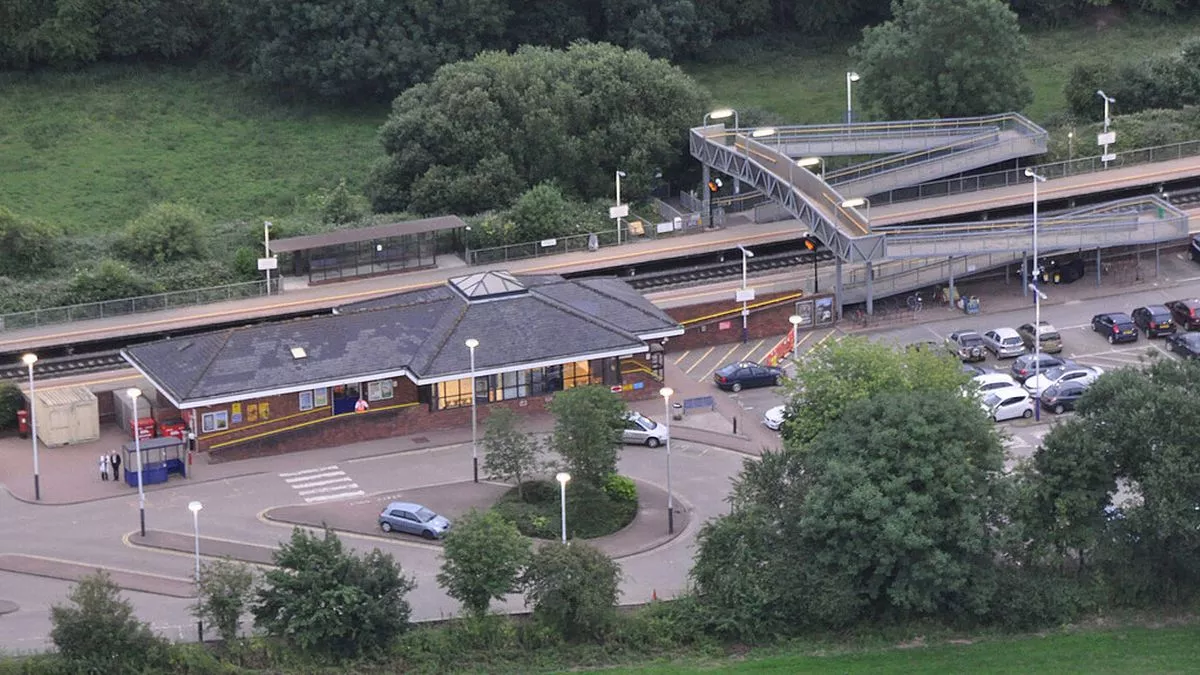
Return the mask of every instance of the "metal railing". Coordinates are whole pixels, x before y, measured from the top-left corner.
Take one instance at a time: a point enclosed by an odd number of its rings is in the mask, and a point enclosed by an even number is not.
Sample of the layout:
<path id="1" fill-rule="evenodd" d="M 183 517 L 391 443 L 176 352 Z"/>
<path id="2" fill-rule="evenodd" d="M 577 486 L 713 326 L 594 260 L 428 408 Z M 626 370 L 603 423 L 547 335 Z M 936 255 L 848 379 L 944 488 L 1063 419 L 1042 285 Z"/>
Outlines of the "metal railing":
<path id="1" fill-rule="evenodd" d="M 0 332 L 87 320 L 101 319 L 266 295 L 266 283 L 264 279 L 234 284 L 177 291 L 136 297 L 37 309 L 0 315 Z M 271 288 L 277 292 L 280 288 L 278 277 L 272 277 Z"/>
<path id="2" fill-rule="evenodd" d="M 950 196 L 970 192 L 1028 184 L 1032 179 L 1024 175 L 1025 167 L 1015 169 L 931 182 L 907 188 L 900 188 L 871 196 L 871 204 L 875 206 L 901 203 L 936 197 Z M 1108 163 L 1107 170 L 1118 169 L 1130 166 L 1181 159 L 1200 155 L 1200 139 L 1161 146 L 1140 149 L 1119 153 L 1116 159 Z M 1032 166 L 1033 170 L 1049 180 L 1098 172 L 1106 170 L 1100 155 Z"/>
<path id="3" fill-rule="evenodd" d="M 834 139 L 844 139 L 850 136 L 920 137 L 943 132 L 974 132 L 981 128 L 996 127 L 1002 130 L 1013 130 L 1032 136 L 1045 135 L 1046 131 L 1020 113 L 1004 113 L 986 116 L 924 120 L 861 122 L 842 124 L 780 126 L 772 127 L 776 130 L 780 142 L 785 143 L 789 140 L 811 140 L 815 137 Z M 750 128 L 729 129 L 748 135 L 756 129 Z M 775 138 L 769 135 L 764 138 Z"/>

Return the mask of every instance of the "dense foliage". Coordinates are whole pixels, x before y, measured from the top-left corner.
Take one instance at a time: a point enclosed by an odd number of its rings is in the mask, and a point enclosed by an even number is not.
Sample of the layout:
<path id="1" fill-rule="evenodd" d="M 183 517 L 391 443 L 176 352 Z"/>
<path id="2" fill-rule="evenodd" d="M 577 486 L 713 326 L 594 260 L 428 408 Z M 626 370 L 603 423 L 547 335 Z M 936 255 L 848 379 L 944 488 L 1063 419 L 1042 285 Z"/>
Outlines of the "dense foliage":
<path id="1" fill-rule="evenodd" d="M 161 671 L 166 665 L 169 643 L 154 634 L 147 624 L 138 620 L 129 601 L 121 597 L 119 588 L 104 571 L 80 580 L 69 592 L 66 604 L 51 607 L 50 618 L 52 626 L 50 637 L 71 672 L 94 672 L 101 673 Z"/>
<path id="2" fill-rule="evenodd" d="M 552 627 L 568 640 L 601 639 L 614 620 L 621 573 L 618 565 L 596 548 L 577 542 L 571 545 L 549 544 L 535 552 L 521 578 L 527 605 L 532 607 L 535 620 Z"/>
<path id="3" fill-rule="evenodd" d="M 1181 43 L 1178 53 L 1135 60 L 1106 61 L 1077 66 L 1073 68 L 1064 91 L 1071 115 L 1091 121 L 1103 119 L 1104 104 L 1097 92 L 1102 90 L 1116 101 L 1110 105 L 1110 115 L 1135 113 L 1146 109 L 1171 109 L 1200 104 L 1200 38 L 1191 38 Z"/>
<path id="4" fill-rule="evenodd" d="M 567 533 L 568 539 L 589 539 L 615 533 L 630 524 L 638 512 L 638 499 L 636 485 L 629 478 L 613 474 L 607 479 L 603 488 L 572 479 L 566 489 Z M 515 489 L 505 494 L 492 508 L 514 524 L 523 535 L 536 538 L 556 540 L 561 537 L 561 488 L 554 480 L 534 480 L 526 483 L 521 495 Z"/>
<path id="5" fill-rule="evenodd" d="M 517 529 L 515 525 L 495 511 L 472 511 L 457 521 L 445 537 L 442 568 L 437 577 L 438 584 L 444 588 L 449 596 L 459 601 L 468 612 L 477 617 L 487 614 L 490 603 L 518 590 L 519 576 L 529 558 L 531 544 Z"/>
<path id="6" fill-rule="evenodd" d="M 254 594 L 255 574 L 253 569 L 243 563 L 223 559 L 204 564 L 200 574 L 197 603 L 191 608 L 198 619 L 216 628 L 218 635 L 228 644 L 238 639 L 243 617 L 249 608 Z"/>
<path id="7" fill-rule="evenodd" d="M 555 417 L 553 448 L 563 459 L 566 469 L 571 475 L 572 481 L 585 483 L 598 488 L 602 487 L 609 476 L 615 473 L 624 425 L 625 404 L 618 396 L 602 385 L 589 385 L 570 388 L 555 395 L 548 407 Z"/>
<path id="8" fill-rule="evenodd" d="M 864 30 L 862 42 L 851 52 L 860 73 L 870 86 L 861 88 L 863 103 L 884 119 L 894 120 L 973 116 L 1021 109 L 1034 98 L 1022 62 L 1027 46 L 1016 17 L 1003 0 L 898 0 L 893 3 L 893 19 Z"/>
<path id="9" fill-rule="evenodd" d="M 628 176 L 621 186 L 632 196 L 646 192 L 655 173 L 678 174 L 686 164 L 686 132 L 703 117 L 706 94 L 679 69 L 638 52 L 603 44 L 573 44 L 565 50 L 524 47 L 513 53 L 485 52 L 474 59 L 442 67 L 430 80 L 406 91 L 394 101 L 392 113 L 380 132 L 387 156 L 374 170 L 370 192 L 375 210 L 406 210 L 422 213 L 474 213 L 507 205 L 527 188 L 552 179 L 567 193 L 584 199 L 612 194 L 615 170 L 624 170 Z"/>
<path id="10" fill-rule="evenodd" d="M 34 275 L 43 272 L 45 268 L 53 266 L 55 259 L 55 251 L 62 232 L 54 226 L 18 216 L 0 205 L 0 268 L 6 276 Z"/>

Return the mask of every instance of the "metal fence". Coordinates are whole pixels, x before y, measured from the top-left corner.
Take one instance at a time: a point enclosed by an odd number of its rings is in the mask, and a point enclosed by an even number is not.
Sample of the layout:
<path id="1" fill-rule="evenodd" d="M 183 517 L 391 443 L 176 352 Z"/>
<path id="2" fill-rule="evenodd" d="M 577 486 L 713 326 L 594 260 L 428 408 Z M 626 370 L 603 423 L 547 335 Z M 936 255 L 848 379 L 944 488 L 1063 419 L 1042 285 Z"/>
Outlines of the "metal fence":
<path id="1" fill-rule="evenodd" d="M 266 283 L 263 279 L 248 282 L 97 302 L 45 308 L 0 315 L 0 331 L 7 331 L 86 320 L 101 319 L 259 296 L 266 294 Z M 273 292 L 280 289 L 278 277 L 273 277 L 271 283 Z"/>

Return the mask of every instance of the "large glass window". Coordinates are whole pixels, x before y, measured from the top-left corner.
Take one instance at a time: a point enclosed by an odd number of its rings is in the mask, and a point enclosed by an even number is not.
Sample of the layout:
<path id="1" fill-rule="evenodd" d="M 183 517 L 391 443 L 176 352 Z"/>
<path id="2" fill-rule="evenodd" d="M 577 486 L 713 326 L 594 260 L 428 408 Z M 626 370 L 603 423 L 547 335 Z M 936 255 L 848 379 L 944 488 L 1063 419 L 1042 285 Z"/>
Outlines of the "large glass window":
<path id="1" fill-rule="evenodd" d="M 592 370 L 588 361 L 579 361 L 562 365 L 562 388 L 566 389 L 577 386 L 583 386 L 592 383 Z"/>
<path id="2" fill-rule="evenodd" d="M 472 387 L 471 378 L 441 382 L 436 385 L 437 394 L 436 409 L 447 409 L 471 405 Z"/>
<path id="3" fill-rule="evenodd" d="M 500 376 L 501 380 L 499 390 L 496 397 L 497 400 L 508 400 L 527 397 L 529 394 L 529 387 L 530 371 L 520 371 L 516 372 L 504 373 Z"/>

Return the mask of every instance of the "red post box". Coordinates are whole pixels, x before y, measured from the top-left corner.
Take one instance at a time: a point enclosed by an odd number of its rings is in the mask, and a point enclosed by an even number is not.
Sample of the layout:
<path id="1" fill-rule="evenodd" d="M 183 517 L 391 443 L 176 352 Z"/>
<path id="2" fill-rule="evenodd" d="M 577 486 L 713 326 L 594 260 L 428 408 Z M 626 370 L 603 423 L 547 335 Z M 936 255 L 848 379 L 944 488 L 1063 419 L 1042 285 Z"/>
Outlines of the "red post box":
<path id="1" fill-rule="evenodd" d="M 29 423 L 29 411 L 25 409 L 21 409 L 17 411 L 17 421 L 20 438 L 24 439 L 28 438 L 30 430 Z"/>

